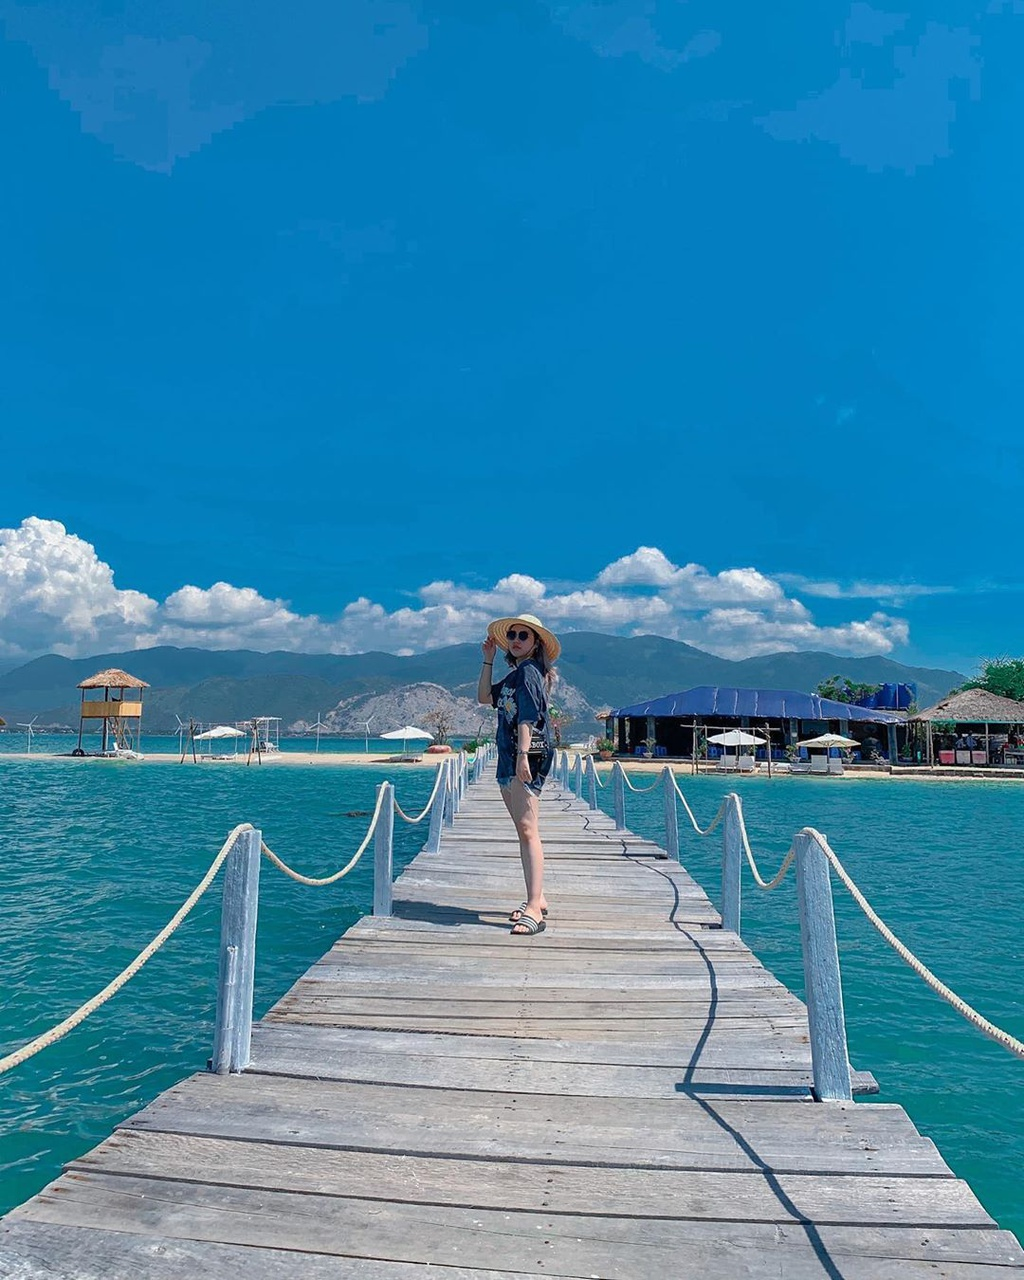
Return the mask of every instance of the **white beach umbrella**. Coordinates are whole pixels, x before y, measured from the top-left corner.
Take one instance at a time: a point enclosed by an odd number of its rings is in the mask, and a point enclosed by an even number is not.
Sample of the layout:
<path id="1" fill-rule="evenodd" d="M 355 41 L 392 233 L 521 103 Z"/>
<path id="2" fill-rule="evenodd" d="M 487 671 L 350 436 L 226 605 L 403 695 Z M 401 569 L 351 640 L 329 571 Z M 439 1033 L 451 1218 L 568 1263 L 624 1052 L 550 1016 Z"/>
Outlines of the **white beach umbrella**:
<path id="1" fill-rule="evenodd" d="M 403 755 L 406 750 L 406 741 L 411 740 L 433 740 L 434 735 L 428 731 L 411 725 L 406 725 L 401 728 L 384 733 L 380 735 L 382 739 L 393 740 L 403 740 Z"/>
<path id="2" fill-rule="evenodd" d="M 858 741 L 838 734 L 830 733 L 825 733 L 814 738 L 797 742 L 798 746 L 827 748 L 838 747 L 846 747 L 851 748 L 861 746 Z"/>
<path id="3" fill-rule="evenodd" d="M 732 730 L 709 736 L 707 742 L 717 745 L 737 747 L 742 746 L 765 745 L 766 738 L 737 729 Z"/>
<path id="4" fill-rule="evenodd" d="M 194 736 L 194 741 L 206 741 L 211 740 L 239 738 L 245 736 L 244 731 L 230 726 L 220 725 L 212 728 Z"/>

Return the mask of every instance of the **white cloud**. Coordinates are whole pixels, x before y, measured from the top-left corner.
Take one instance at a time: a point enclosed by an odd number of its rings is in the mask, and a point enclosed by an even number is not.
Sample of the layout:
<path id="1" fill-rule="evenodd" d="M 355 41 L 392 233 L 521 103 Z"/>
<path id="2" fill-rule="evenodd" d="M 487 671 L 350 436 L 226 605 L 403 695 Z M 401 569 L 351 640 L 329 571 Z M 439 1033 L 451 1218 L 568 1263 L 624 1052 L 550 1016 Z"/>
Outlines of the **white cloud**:
<path id="1" fill-rule="evenodd" d="M 114 585 L 112 569 L 100 560 L 91 544 L 69 533 L 60 522 L 30 517 L 16 529 L 0 529 L 0 654 L 6 657 L 26 657 L 47 651 L 70 655 L 107 648 L 131 647 L 138 632 L 151 624 L 158 603 L 141 592 L 120 590 Z"/>
<path id="2" fill-rule="evenodd" d="M 658 548 L 641 546 L 634 552 L 617 560 L 601 571 L 596 580 L 598 585 L 605 587 L 649 586 L 661 588 L 672 605 L 680 609 L 715 604 L 780 601 L 784 594 L 778 582 L 750 567 L 725 570 L 713 575 L 703 566 L 693 563 L 677 566 Z"/>
<path id="3" fill-rule="evenodd" d="M 332 619 L 298 612 L 286 600 L 264 597 L 255 587 L 218 582 L 209 587 L 185 584 L 161 603 L 140 592 L 116 587 L 112 568 L 100 560 L 92 546 L 54 521 L 31 517 L 17 529 L 0 530 L 0 655 L 17 660 L 53 650 L 70 656 L 164 644 L 201 647 L 348 653 L 377 649 L 403 654 L 479 639 L 492 617 L 523 612 L 535 613 L 556 631 L 592 630 L 630 635 L 652 633 L 680 639 L 724 656 L 739 657 L 781 650 L 825 649 L 844 654 L 888 653 L 908 640 L 907 621 L 882 612 L 832 625 L 818 625 L 804 601 L 785 591 L 783 582 L 802 584 L 806 594 L 834 598 L 878 596 L 881 584 L 861 584 L 851 589 L 788 575 L 770 576 L 750 566 L 712 572 L 698 563 L 676 564 L 659 548 L 643 546 L 605 566 L 591 582 L 552 589 L 534 576 L 517 572 L 500 578 L 490 587 L 469 586 L 450 580 L 435 580 L 418 589 L 410 603 L 391 610 L 366 595 L 344 605 Z M 900 588 L 906 597 L 932 589 L 907 587 Z"/>
<path id="4" fill-rule="evenodd" d="M 88 18 L 70 6 L 36 4 L 33 0 L 9 0 L 2 6 L 6 37 L 27 44 L 48 73 L 50 88 L 77 113 L 83 131 L 98 138 L 118 155 L 146 169 L 168 173 L 179 159 L 194 154 L 218 134 L 276 104 L 308 106 L 348 99 L 363 103 L 383 97 L 400 69 L 427 45 L 428 28 L 407 0 L 346 0 L 345 5 L 260 5 L 238 0 L 181 0 L 173 6 L 91 6 Z"/>
<path id="5" fill-rule="evenodd" d="M 714 609 L 700 619 L 682 624 L 676 637 L 728 658 L 742 658 L 782 651 L 817 650 L 853 656 L 887 653 L 909 640 L 909 627 L 905 620 L 877 612 L 868 619 L 834 626 L 818 626 L 804 609 L 803 616 L 775 616 L 754 610 L 738 609 Z"/>
<path id="6" fill-rule="evenodd" d="M 925 596 L 951 594 L 954 589 L 948 586 L 907 583 L 889 583 L 869 582 L 856 580 L 846 584 L 833 580 L 814 580 L 795 574 L 778 574 L 778 581 L 787 587 L 813 597 L 838 600 L 849 599 L 870 599 L 887 602 L 899 606 L 905 601 Z"/>
<path id="7" fill-rule="evenodd" d="M 717 31 L 705 28 L 687 32 L 681 42 L 668 37 L 663 29 L 669 25 L 664 15 L 659 15 L 656 0 L 549 0 L 549 10 L 553 19 L 570 36 L 589 45 L 598 56 L 609 58 L 632 56 L 662 71 L 672 71 L 689 61 L 706 57 L 716 52 L 722 41 Z"/>
<path id="8" fill-rule="evenodd" d="M 878 173 L 891 168 L 910 174 L 951 154 L 953 129 L 965 95 L 976 101 L 980 94 L 981 63 L 978 35 L 968 27 L 948 27 L 936 22 L 926 22 L 916 41 L 903 34 L 906 16 L 881 13 L 864 4 L 855 4 L 839 44 L 842 59 L 835 82 L 806 96 L 790 109 L 773 111 L 757 121 L 770 135 L 782 141 L 803 142 L 814 140 L 833 146 L 846 161 Z"/>

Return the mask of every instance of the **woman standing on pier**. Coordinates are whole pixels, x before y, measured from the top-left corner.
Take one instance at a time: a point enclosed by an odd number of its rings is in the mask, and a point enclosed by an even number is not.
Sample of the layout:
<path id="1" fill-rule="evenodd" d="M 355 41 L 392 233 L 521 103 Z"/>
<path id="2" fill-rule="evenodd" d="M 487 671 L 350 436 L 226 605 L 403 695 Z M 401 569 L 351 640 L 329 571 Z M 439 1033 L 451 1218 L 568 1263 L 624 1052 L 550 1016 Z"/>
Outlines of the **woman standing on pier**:
<path id="1" fill-rule="evenodd" d="M 540 792 L 551 768 L 554 753 L 549 721 L 549 692 L 553 677 L 553 665 L 561 650 L 557 638 L 533 616 L 528 614 L 492 621 L 482 646 L 483 662 L 478 684 L 478 702 L 497 707 L 497 782 L 517 832 L 526 887 L 526 900 L 510 914 L 513 935 L 531 936 L 543 931 L 548 908 L 543 889 L 543 850 L 538 825 Z M 510 671 L 503 679 L 492 683 L 492 669 L 497 648 L 504 650 Z"/>

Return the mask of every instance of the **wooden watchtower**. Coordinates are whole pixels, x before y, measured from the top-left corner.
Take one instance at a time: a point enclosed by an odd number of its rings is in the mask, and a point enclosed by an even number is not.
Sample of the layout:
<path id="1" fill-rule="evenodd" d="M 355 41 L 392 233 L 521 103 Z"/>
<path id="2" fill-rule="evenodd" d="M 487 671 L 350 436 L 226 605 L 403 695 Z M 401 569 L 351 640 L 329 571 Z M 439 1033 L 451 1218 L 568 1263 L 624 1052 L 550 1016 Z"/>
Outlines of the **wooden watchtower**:
<path id="1" fill-rule="evenodd" d="M 149 687 L 148 683 L 119 669 L 106 669 L 84 680 L 78 686 L 82 691 L 78 753 L 82 754 L 82 738 L 89 720 L 102 720 L 102 753 L 107 754 L 112 750 L 133 750 L 138 741 L 141 726 L 142 704 L 142 690 Z"/>

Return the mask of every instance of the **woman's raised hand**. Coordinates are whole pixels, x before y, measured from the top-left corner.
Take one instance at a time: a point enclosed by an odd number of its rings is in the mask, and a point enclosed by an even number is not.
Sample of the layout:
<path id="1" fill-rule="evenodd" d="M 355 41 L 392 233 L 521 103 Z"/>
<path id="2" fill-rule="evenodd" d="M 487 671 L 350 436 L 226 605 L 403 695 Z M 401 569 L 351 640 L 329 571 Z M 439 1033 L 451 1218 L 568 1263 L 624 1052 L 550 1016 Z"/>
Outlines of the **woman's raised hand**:
<path id="1" fill-rule="evenodd" d="M 495 641 L 489 635 L 481 645 L 484 661 L 490 662 L 493 661 L 497 648 Z"/>

